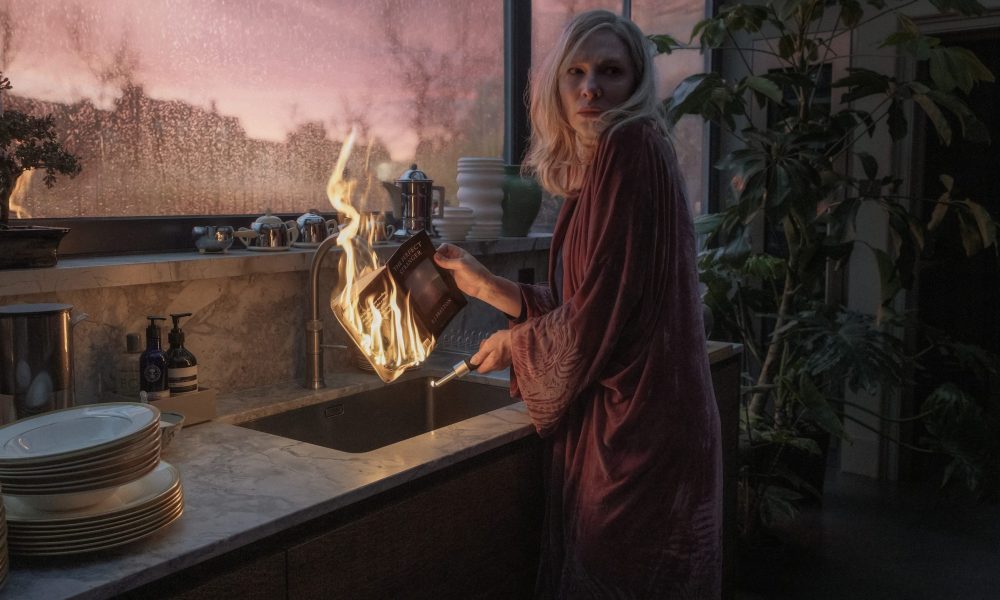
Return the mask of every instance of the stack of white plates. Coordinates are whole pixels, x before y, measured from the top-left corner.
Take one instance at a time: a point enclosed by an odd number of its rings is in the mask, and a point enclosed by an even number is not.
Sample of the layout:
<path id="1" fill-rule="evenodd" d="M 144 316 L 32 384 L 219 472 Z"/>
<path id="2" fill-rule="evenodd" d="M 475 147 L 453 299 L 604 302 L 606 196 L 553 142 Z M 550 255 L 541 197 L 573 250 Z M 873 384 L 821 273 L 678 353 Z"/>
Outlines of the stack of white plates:
<path id="1" fill-rule="evenodd" d="M 178 470 L 167 462 L 160 462 L 151 472 L 136 480 L 116 488 L 111 496 L 96 504 L 80 509 L 55 511 L 42 509 L 34 505 L 28 497 L 5 496 L 9 546 L 12 553 L 19 555 L 48 556 L 80 553 L 108 549 L 138 540 L 167 526 L 182 515 L 184 506 L 182 489 Z"/>
<path id="2" fill-rule="evenodd" d="M 6 516 L 3 502 L 0 502 L 0 589 L 6 583 L 9 571 L 9 556 L 7 539 L 8 538 Z"/>
<path id="3" fill-rule="evenodd" d="M 135 403 L 110 403 L 76 407 L 45 413 L 0 427 L 0 481 L 3 487 L 3 503 L 6 509 L 7 543 L 12 553 L 39 555 L 67 554 L 109 548 L 141 538 L 167 525 L 180 516 L 183 506 L 179 475 L 174 467 L 160 461 L 161 444 L 160 411 L 151 405 Z"/>
<path id="4" fill-rule="evenodd" d="M 54 411 L 17 421 L 0 428 L 0 481 L 5 495 L 31 497 L 36 506 L 46 509 L 58 508 L 71 509 L 93 504 L 113 494 L 117 486 L 136 480 L 155 468 L 160 458 L 160 443 L 159 410 L 147 404 L 131 403 L 110 403 L 83 406 Z"/>
<path id="5" fill-rule="evenodd" d="M 474 209 L 462 206 L 446 206 L 444 209 L 444 217 L 433 219 L 432 224 L 442 241 L 463 241 L 474 222 Z"/>

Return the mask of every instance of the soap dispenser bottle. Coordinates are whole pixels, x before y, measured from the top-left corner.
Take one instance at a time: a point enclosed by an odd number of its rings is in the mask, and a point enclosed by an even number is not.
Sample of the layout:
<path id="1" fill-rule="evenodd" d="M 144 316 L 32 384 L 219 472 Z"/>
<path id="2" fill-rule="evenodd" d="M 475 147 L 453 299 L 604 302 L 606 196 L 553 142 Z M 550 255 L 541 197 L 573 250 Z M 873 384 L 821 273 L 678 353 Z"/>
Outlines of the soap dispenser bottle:
<path id="1" fill-rule="evenodd" d="M 174 324 L 168 336 L 169 342 L 169 348 L 166 354 L 168 385 L 171 395 L 176 395 L 198 391 L 198 369 L 196 357 L 184 347 L 185 336 L 180 326 L 180 318 L 190 317 L 192 313 L 170 314 Z"/>
<path id="2" fill-rule="evenodd" d="M 164 321 L 166 317 L 148 316 L 149 323 L 146 330 L 146 350 L 140 355 L 139 368 L 141 390 L 146 392 L 148 400 L 155 400 L 170 397 L 170 392 L 168 386 L 166 353 L 162 350 L 160 329 L 157 321 Z"/>
<path id="3" fill-rule="evenodd" d="M 119 357 L 115 377 L 115 391 L 120 397 L 137 398 L 140 390 L 140 379 L 139 364 L 142 351 L 139 335 L 135 333 L 126 333 L 126 350 Z"/>

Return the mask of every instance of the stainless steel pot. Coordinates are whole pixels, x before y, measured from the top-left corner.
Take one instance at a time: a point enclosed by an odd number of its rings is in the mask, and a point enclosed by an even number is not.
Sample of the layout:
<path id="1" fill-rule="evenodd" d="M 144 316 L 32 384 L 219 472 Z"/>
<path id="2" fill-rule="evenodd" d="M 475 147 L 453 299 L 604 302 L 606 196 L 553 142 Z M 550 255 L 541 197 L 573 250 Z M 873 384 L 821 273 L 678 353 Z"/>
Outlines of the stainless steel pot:
<path id="1" fill-rule="evenodd" d="M 73 350 L 72 327 L 87 317 L 84 313 L 71 317 L 72 304 L 19 304 L 0 307 L 0 423 L 8 423 L 21 418 L 74 405 Z"/>

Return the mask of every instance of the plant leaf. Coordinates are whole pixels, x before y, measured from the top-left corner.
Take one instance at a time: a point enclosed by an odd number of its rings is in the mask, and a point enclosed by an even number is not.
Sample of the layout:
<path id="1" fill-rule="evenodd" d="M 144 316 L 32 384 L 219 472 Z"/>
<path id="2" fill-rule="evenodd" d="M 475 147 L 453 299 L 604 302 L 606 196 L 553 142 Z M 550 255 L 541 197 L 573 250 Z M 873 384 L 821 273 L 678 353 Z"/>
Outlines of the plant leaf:
<path id="1" fill-rule="evenodd" d="M 781 104 L 784 100 L 781 88 L 774 82 L 763 76 L 750 75 L 744 80 L 747 86 L 753 90 L 762 94 L 776 103 Z"/>
<path id="2" fill-rule="evenodd" d="M 943 146 L 950 146 L 952 138 L 952 130 L 947 120 L 935 102 L 928 96 L 924 94 L 914 94 L 913 99 L 924 111 L 931 121 Z"/>
<path id="3" fill-rule="evenodd" d="M 662 34 L 661 34 L 647 36 L 655 45 L 658 54 L 670 54 L 675 49 L 682 47 L 682 45 L 669 35 Z"/>
<path id="4" fill-rule="evenodd" d="M 848 69 L 848 75 L 832 83 L 831 88 L 845 87 L 849 90 L 842 95 L 842 102 L 846 103 L 872 95 L 887 94 L 894 79 L 886 75 L 867 69 L 857 67 Z"/>
<path id="5" fill-rule="evenodd" d="M 905 116 L 900 102 L 895 99 L 891 101 L 888 111 L 887 123 L 891 139 L 895 141 L 901 140 L 906 136 L 908 128 L 908 123 Z"/>
<path id="6" fill-rule="evenodd" d="M 951 200 L 951 191 L 953 184 L 953 178 L 943 173 L 939 178 L 946 189 L 937 200 L 929 221 L 927 225 L 927 230 L 932 231 L 938 227 L 944 218 L 949 208 Z"/>
<path id="7" fill-rule="evenodd" d="M 797 396 L 807 410 L 810 417 L 825 431 L 841 439 L 847 440 L 848 436 L 845 431 L 841 419 L 832 408 L 828 400 L 816 386 L 809 374 L 804 372 L 799 376 Z"/>
<path id="8" fill-rule="evenodd" d="M 876 248 L 871 248 L 879 270 L 881 295 L 880 300 L 880 308 L 888 306 L 896 295 L 902 288 L 900 277 L 894 261 L 886 252 Z"/>
<path id="9" fill-rule="evenodd" d="M 860 21 L 864 14 L 864 10 L 858 0 L 839 0 L 840 10 L 840 20 L 849 29 L 854 28 Z"/>
<path id="10" fill-rule="evenodd" d="M 965 207 L 972 216 L 977 228 L 981 241 L 982 248 L 987 248 L 997 242 L 997 226 L 990 214 L 981 204 L 973 202 L 969 200 L 965 200 L 957 203 Z"/>
<path id="11" fill-rule="evenodd" d="M 964 101 L 953 94 L 936 90 L 927 90 L 926 95 L 938 105 L 947 109 L 956 116 L 961 124 L 963 138 L 971 142 L 986 143 L 990 142 L 989 128 L 982 123 Z"/>
<path id="12" fill-rule="evenodd" d="M 876 159 L 871 154 L 864 152 L 859 152 L 856 156 L 858 157 L 862 164 L 863 169 L 867 178 L 873 180 L 876 178 L 878 170 L 878 164 Z"/>

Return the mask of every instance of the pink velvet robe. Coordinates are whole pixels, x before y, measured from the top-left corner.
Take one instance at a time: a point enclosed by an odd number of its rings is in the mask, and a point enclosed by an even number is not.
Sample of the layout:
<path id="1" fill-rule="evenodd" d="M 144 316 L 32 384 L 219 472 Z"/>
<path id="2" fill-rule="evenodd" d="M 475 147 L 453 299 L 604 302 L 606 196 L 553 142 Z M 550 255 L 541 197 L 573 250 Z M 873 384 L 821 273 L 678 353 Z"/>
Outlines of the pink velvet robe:
<path id="1" fill-rule="evenodd" d="M 557 300 L 549 287 L 521 285 L 527 319 L 512 325 L 512 393 L 523 398 L 536 429 L 546 442 L 546 517 L 538 595 L 547 598 L 613 598 L 708 599 L 720 596 L 721 566 L 721 476 L 720 425 L 710 377 L 697 278 L 694 232 L 673 150 L 648 123 L 632 123 L 603 138 L 579 196 L 564 201 L 550 249 L 549 281 L 554 281 L 556 257 L 562 252 L 564 298 Z"/>

